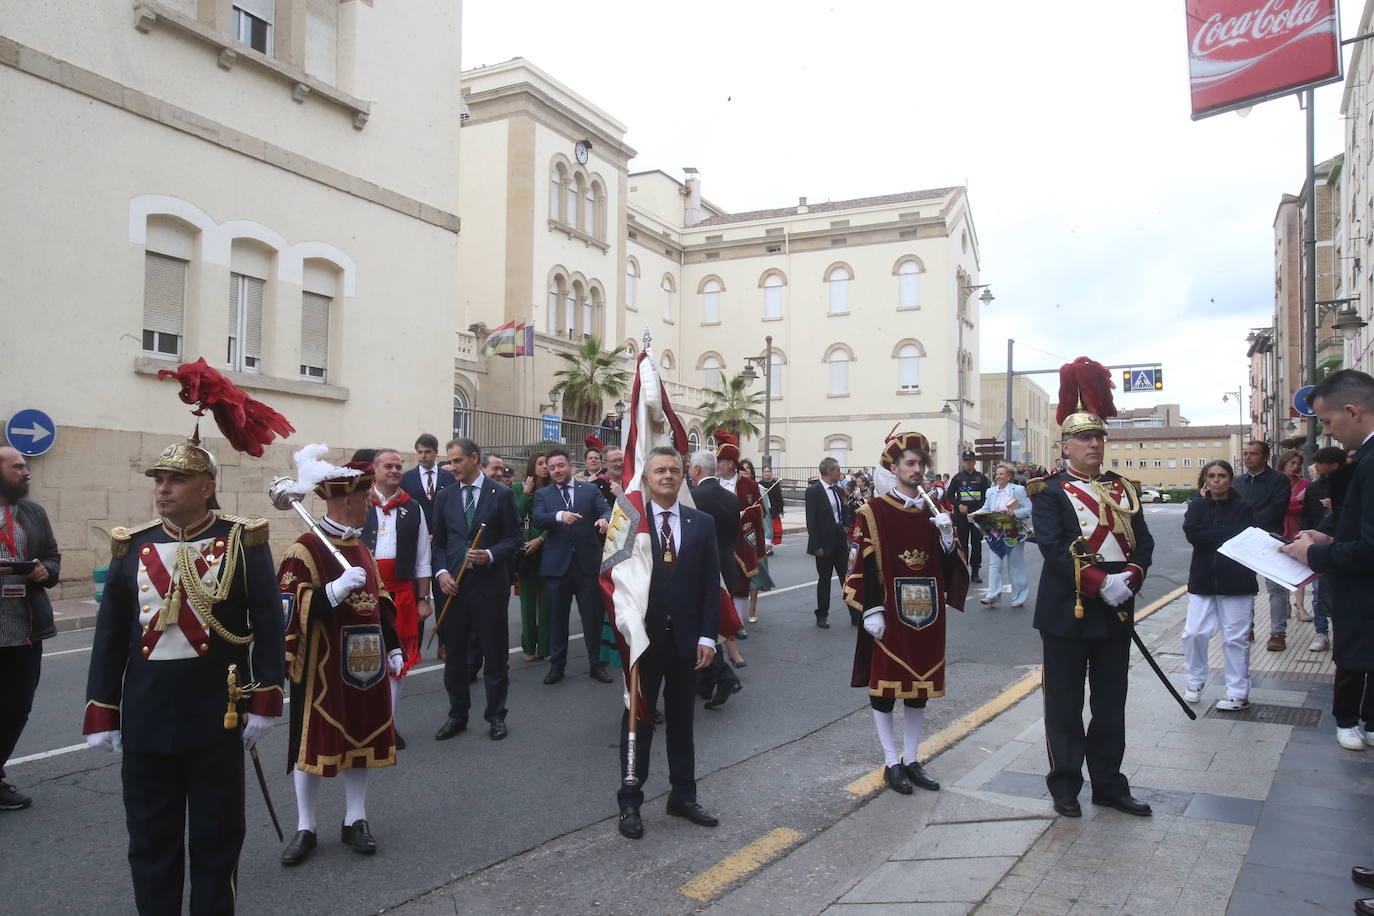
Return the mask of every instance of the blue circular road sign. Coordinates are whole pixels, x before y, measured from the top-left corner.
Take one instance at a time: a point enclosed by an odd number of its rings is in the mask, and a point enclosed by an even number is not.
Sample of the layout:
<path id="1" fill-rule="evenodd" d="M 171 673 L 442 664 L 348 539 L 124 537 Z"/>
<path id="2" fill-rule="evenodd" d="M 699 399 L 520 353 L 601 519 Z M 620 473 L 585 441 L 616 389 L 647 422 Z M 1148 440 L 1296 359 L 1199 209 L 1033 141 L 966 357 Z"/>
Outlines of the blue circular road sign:
<path id="1" fill-rule="evenodd" d="M 1293 402 L 1294 409 L 1303 416 L 1307 417 L 1311 417 L 1315 415 L 1315 411 L 1310 404 L 1310 396 L 1315 386 L 1309 385 L 1299 389 L 1294 393 Z"/>
<path id="2" fill-rule="evenodd" d="M 24 409 L 17 412 L 10 417 L 5 426 L 5 434 L 7 442 L 24 456 L 31 457 L 42 455 L 50 449 L 55 442 L 56 425 L 47 414 L 36 409 Z"/>

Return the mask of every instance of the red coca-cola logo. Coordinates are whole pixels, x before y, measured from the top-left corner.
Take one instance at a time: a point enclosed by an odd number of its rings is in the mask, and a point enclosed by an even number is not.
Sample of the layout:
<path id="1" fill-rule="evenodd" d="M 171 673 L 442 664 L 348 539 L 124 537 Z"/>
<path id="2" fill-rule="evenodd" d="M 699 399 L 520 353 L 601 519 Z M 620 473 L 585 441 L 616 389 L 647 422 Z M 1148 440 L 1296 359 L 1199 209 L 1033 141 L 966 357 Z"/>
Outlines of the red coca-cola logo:
<path id="1" fill-rule="evenodd" d="M 1193 118 L 1228 110 L 1341 78 L 1336 0 L 1186 0 Z"/>

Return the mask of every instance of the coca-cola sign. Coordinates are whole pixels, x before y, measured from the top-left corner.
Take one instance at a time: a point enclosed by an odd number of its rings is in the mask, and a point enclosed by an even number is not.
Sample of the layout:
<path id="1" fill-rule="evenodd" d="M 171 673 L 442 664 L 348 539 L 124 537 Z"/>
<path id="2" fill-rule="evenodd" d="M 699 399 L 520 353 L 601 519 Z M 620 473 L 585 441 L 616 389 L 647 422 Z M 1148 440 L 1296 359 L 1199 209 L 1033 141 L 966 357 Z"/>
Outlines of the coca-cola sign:
<path id="1" fill-rule="evenodd" d="M 1196 119 L 1341 79 L 1341 64 L 1337 0 L 1186 0 L 1192 116 Z"/>

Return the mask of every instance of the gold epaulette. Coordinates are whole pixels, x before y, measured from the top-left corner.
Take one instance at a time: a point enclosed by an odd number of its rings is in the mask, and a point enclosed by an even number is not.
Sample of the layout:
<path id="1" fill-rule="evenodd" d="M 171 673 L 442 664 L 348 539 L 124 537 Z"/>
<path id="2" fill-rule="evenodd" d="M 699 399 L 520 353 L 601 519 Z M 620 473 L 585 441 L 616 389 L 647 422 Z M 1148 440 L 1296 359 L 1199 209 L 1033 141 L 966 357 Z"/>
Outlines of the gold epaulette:
<path id="1" fill-rule="evenodd" d="M 1028 496 L 1033 497 L 1044 491 L 1047 485 L 1045 477 L 1035 477 L 1026 482 L 1026 489 Z"/>
<path id="2" fill-rule="evenodd" d="M 154 527 L 161 523 L 161 519 L 155 519 L 131 528 L 121 526 L 111 529 L 111 551 L 113 559 L 118 559 L 127 555 L 134 535 Z"/>
<path id="3" fill-rule="evenodd" d="M 260 546 L 267 542 L 269 534 L 269 521 L 264 518 L 253 518 L 222 514 L 220 518 L 233 524 L 239 525 L 243 527 L 242 541 L 245 546 Z"/>

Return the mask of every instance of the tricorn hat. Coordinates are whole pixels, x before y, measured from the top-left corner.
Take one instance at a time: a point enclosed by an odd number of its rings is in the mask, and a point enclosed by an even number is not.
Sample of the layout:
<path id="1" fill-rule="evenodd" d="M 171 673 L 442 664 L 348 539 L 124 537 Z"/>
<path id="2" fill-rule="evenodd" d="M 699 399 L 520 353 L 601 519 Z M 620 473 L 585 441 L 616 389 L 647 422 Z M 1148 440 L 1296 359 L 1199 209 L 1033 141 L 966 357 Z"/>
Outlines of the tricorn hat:
<path id="1" fill-rule="evenodd" d="M 908 431 L 897 433 L 888 434 L 880 460 L 881 466 L 890 470 L 896 465 L 904 451 L 911 449 L 917 449 L 928 454 L 930 449 L 929 441 L 925 435 L 914 431 Z"/>
<path id="2" fill-rule="evenodd" d="M 1096 432 L 1105 436 L 1107 432 L 1106 419 L 1118 415 L 1110 391 L 1115 386 L 1109 370 L 1101 364 L 1085 356 L 1061 366 L 1059 398 L 1055 421 L 1061 424 L 1061 437 L 1065 439 L 1087 432 Z"/>
<path id="3" fill-rule="evenodd" d="M 318 482 L 314 488 L 316 495 L 323 499 L 328 499 L 346 495 L 371 487 L 375 478 L 374 465 L 369 461 L 351 461 L 335 469 L 333 473 Z"/>

